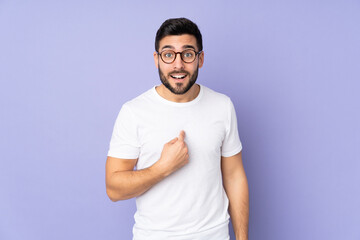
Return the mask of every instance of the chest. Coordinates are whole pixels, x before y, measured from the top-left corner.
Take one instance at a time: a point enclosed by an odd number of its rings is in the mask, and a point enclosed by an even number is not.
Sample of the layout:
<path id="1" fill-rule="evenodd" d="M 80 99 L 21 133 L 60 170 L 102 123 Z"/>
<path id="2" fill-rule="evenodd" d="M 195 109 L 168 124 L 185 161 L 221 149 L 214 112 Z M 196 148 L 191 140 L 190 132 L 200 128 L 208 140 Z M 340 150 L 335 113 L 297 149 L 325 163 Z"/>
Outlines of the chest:
<path id="1" fill-rule="evenodd" d="M 215 112 L 203 111 L 198 111 L 183 109 L 160 111 L 156 111 L 150 116 L 140 116 L 145 119 L 138 127 L 138 135 L 141 147 L 138 164 L 142 167 L 146 167 L 151 165 L 158 160 L 161 154 L 164 144 L 178 136 L 181 130 L 185 130 L 185 141 L 188 147 L 189 152 L 189 156 L 193 164 L 197 165 L 218 166 L 220 159 L 222 142 L 225 136 L 225 124 L 224 117 Z"/>

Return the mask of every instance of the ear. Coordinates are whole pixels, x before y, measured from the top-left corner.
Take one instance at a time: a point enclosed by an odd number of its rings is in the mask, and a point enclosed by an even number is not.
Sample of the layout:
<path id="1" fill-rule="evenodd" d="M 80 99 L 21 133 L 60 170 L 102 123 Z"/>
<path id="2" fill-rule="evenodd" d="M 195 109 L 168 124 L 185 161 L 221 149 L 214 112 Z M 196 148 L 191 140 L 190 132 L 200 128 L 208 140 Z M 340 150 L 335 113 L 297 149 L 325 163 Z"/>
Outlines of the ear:
<path id="1" fill-rule="evenodd" d="M 156 51 L 154 51 L 153 56 L 154 56 L 154 60 L 156 68 L 158 68 L 159 61 L 159 57 Z"/>
<path id="2" fill-rule="evenodd" d="M 202 51 L 199 55 L 199 67 L 200 69 L 203 65 L 204 61 L 204 51 Z"/>

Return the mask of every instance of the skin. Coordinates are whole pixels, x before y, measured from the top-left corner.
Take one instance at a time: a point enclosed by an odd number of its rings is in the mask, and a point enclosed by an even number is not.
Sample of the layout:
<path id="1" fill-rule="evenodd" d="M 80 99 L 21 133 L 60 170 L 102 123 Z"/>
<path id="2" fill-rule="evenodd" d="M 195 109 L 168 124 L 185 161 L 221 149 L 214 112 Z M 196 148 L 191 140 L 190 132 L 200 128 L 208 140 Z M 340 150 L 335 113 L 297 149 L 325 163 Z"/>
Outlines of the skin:
<path id="1" fill-rule="evenodd" d="M 180 131 L 179 136 L 164 144 L 160 159 L 154 164 L 148 168 L 134 171 L 134 167 L 139 159 L 124 159 L 108 157 L 106 163 L 106 190 L 109 197 L 113 202 L 128 199 L 139 196 L 148 190 L 153 186 L 174 172 L 186 165 L 189 161 L 188 149 L 185 139 L 185 131 Z M 178 102 L 189 102 L 196 98 L 199 93 L 200 89 L 199 85 L 195 83 L 198 69 L 202 67 L 204 62 L 204 53 L 199 54 L 193 63 L 184 63 L 178 54 L 173 63 L 167 64 L 162 61 L 155 51 L 154 56 L 155 65 L 158 69 L 162 85 L 155 87 L 158 94 L 169 101 Z M 248 240 L 249 199 L 248 186 L 240 152 L 232 157 L 221 157 L 221 167 L 223 179 L 223 185 L 229 199 L 229 211 L 232 221 L 235 234 L 237 240 Z M 159 44 L 159 53 L 164 49 L 171 49 L 176 52 L 180 52 L 190 47 L 198 51 L 196 43 L 196 38 L 191 35 L 186 34 L 182 35 L 167 36 L 162 39 Z M 179 72 L 187 75 L 181 83 L 175 81 L 170 75 Z"/>
<path id="2" fill-rule="evenodd" d="M 180 131 L 179 136 L 164 145 L 160 159 L 154 164 L 150 168 L 133 171 L 138 159 L 121 159 L 112 157 L 108 157 L 106 163 L 106 188 L 109 198 L 113 201 L 123 200 L 139 196 L 156 184 L 171 174 L 185 165 L 189 162 L 188 148 L 185 142 L 185 131 Z M 172 64 L 164 64 L 155 51 L 154 56 L 155 66 L 160 70 L 163 75 L 162 81 L 167 81 L 170 86 L 180 92 L 184 92 L 181 94 L 175 94 L 163 84 L 157 87 L 156 90 L 161 96 L 170 101 L 179 102 L 187 102 L 193 100 L 199 94 L 200 88 L 198 84 L 193 84 L 187 92 L 183 91 L 189 84 L 193 75 L 203 65 L 204 53 L 198 55 L 195 61 L 191 63 L 184 63 L 178 55 L 176 59 Z M 179 52 L 187 48 L 193 48 L 197 51 L 195 36 L 184 34 L 186 35 L 164 37 L 159 43 L 159 50 L 170 49 Z M 175 72 L 185 72 L 187 75 L 181 85 L 169 76 Z"/>
<path id="3" fill-rule="evenodd" d="M 123 159 L 111 157 L 108 157 L 106 163 L 106 190 L 109 197 L 112 201 L 116 201 L 128 199 L 139 196 L 145 192 L 157 183 L 185 165 L 189 162 L 188 148 L 184 140 L 185 138 L 185 132 L 181 130 L 179 136 L 166 143 L 163 148 L 160 159 L 154 164 L 151 167 L 134 171 L 134 169 L 137 159 Z"/>
<path id="4" fill-rule="evenodd" d="M 204 52 L 202 52 L 198 55 L 193 63 L 186 63 L 182 61 L 180 55 L 178 54 L 174 62 L 170 64 L 164 63 L 156 52 L 154 52 L 154 59 L 155 65 L 168 83 L 169 83 L 172 88 L 177 90 L 178 92 L 182 92 L 189 84 L 193 75 L 203 66 L 204 60 Z M 193 48 L 197 53 L 196 39 L 193 35 L 186 34 L 182 35 L 175 35 L 167 36 L 162 39 L 159 44 L 159 52 L 166 49 L 170 49 L 176 52 L 180 52 L 184 50 L 189 48 Z M 163 78 L 161 79 L 163 84 L 157 87 L 156 86 L 156 91 L 164 98 L 170 101 L 177 102 L 188 102 L 196 98 L 197 95 L 199 94 L 200 88 L 198 84 L 193 84 L 191 88 L 188 91 L 181 94 L 175 94 L 169 89 L 165 86 Z M 181 72 L 188 73 L 185 78 L 183 83 L 177 83 L 170 75 L 175 72 Z M 161 74 L 159 78 L 162 78 Z"/>
<path id="5" fill-rule="evenodd" d="M 224 188 L 229 200 L 229 212 L 231 219 L 235 235 L 237 240 L 248 240 L 248 234 L 249 212 L 249 194 L 247 178 L 245 172 L 242 161 L 242 157 L 241 152 L 231 157 L 221 157 L 221 167 L 222 171 L 223 183 Z"/>

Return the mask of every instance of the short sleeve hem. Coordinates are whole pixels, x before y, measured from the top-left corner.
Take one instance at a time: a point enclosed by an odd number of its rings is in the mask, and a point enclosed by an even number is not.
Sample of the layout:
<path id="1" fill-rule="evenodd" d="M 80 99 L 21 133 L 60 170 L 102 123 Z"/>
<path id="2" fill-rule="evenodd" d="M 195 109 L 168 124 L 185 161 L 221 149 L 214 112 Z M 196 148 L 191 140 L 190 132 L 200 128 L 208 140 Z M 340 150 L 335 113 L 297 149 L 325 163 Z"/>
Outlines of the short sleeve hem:
<path id="1" fill-rule="evenodd" d="M 107 156 L 112 157 L 126 159 L 137 159 L 139 157 L 138 154 L 128 154 L 121 152 L 123 153 L 121 153 L 114 151 L 108 151 L 108 152 Z"/>
<path id="2" fill-rule="evenodd" d="M 224 152 L 220 155 L 223 157 L 230 157 L 235 155 L 241 151 L 242 150 L 242 146 L 241 144 L 233 150 L 232 151 Z"/>

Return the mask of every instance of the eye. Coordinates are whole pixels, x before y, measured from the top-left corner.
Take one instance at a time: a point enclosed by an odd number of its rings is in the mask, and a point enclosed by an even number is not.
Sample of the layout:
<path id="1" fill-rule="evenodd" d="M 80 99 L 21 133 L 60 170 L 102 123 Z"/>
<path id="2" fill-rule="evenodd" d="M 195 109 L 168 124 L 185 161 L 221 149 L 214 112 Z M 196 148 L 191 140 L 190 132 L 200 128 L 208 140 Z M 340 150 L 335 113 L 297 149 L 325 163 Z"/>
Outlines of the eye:
<path id="1" fill-rule="evenodd" d="M 163 55 L 164 58 L 172 58 L 174 54 L 172 53 L 174 52 L 164 52 Z"/>
<path id="2" fill-rule="evenodd" d="M 193 58 L 194 52 L 190 50 L 189 51 L 185 51 L 183 54 L 183 57 L 188 58 Z"/>

